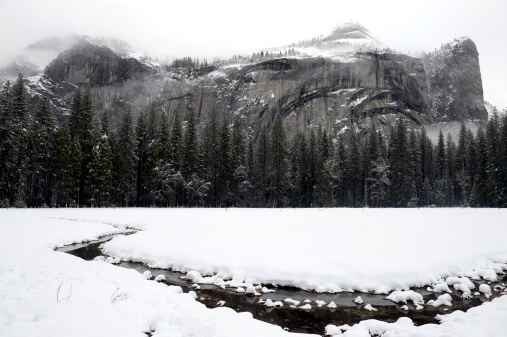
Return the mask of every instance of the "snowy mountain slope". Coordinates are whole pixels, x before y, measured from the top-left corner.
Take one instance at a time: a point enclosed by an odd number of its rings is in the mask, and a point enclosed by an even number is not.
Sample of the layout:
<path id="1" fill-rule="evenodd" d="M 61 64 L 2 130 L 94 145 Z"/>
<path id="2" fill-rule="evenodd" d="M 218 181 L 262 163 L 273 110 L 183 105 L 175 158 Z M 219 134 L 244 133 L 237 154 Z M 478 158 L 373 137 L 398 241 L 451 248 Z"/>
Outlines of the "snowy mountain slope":
<path id="1" fill-rule="evenodd" d="M 443 122 L 458 122 L 465 120 L 478 125 L 486 120 L 479 63 L 475 45 L 469 40 L 459 40 L 427 61 L 406 55 L 387 52 L 386 46 L 377 40 L 361 25 L 353 22 L 337 26 L 329 35 L 246 57 L 213 64 L 179 68 L 159 65 L 120 41 L 81 38 L 51 61 L 43 72 L 29 78 L 32 110 L 44 90 L 48 90 L 55 109 L 61 120 L 65 119 L 76 88 L 90 85 L 95 111 L 110 110 L 113 126 L 127 104 L 131 105 L 135 114 L 154 102 L 159 110 L 165 111 L 170 120 L 176 110 L 186 119 L 192 109 L 202 123 L 213 109 L 230 121 L 238 114 L 243 117 L 253 140 L 263 125 L 271 129 L 275 119 L 284 118 L 289 138 L 299 130 L 307 133 L 320 125 L 333 137 L 355 131 L 365 135 L 369 124 L 373 124 L 385 134 L 395 122 L 401 119 L 414 129 Z"/>
<path id="2" fill-rule="evenodd" d="M 289 50 L 294 51 L 297 55 L 314 57 L 321 56 L 328 57 L 344 61 L 350 60 L 354 53 L 358 51 L 376 51 L 387 50 L 388 46 L 378 40 L 361 24 L 357 22 L 352 21 L 341 24 L 339 24 L 327 35 L 318 37 L 308 40 L 290 44 L 281 48 L 271 48 L 267 50 L 275 54 Z"/>

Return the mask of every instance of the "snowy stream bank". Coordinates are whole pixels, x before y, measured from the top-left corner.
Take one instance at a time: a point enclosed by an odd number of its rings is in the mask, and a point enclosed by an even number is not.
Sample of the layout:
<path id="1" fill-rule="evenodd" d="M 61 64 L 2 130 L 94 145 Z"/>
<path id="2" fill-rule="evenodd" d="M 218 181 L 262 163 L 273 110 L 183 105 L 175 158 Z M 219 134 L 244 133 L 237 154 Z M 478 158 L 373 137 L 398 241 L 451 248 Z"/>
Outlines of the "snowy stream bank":
<path id="1" fill-rule="evenodd" d="M 286 286 L 258 285 L 259 290 L 256 295 L 237 292 L 237 288 L 218 286 L 211 284 L 199 284 L 191 282 L 185 273 L 165 269 L 151 268 L 141 263 L 116 260 L 103 254 L 99 246 L 119 235 L 111 235 L 92 242 L 70 245 L 56 249 L 87 260 L 104 260 L 124 268 L 135 270 L 144 275 L 151 280 L 182 288 L 183 292 L 196 294 L 196 299 L 210 308 L 225 306 L 233 309 L 238 312 L 249 312 L 257 319 L 279 326 L 289 331 L 324 335 L 327 325 L 341 326 L 352 325 L 368 319 L 374 319 L 386 322 L 395 322 L 402 317 L 409 317 L 415 325 L 438 323 L 437 315 L 447 314 L 457 310 L 466 311 L 506 293 L 507 276 L 500 277 L 496 282 L 470 281 L 469 286 L 477 290 L 485 285 L 493 291 L 485 293 L 476 291 L 475 295 L 463 296 L 462 286 L 446 287 L 444 294 L 449 294 L 449 305 L 427 306 L 418 305 L 417 298 L 423 303 L 437 303 L 443 294 L 427 288 L 414 288 L 408 296 L 404 292 L 394 291 L 391 295 L 354 292 L 330 293 L 320 293 Z M 455 280 L 451 276 L 449 283 L 460 285 L 459 279 Z M 268 289 L 264 294 L 261 289 Z"/>
<path id="2" fill-rule="evenodd" d="M 407 316 L 391 322 L 374 319 L 361 320 L 356 324 L 329 324 L 324 328 L 328 335 L 360 336 L 463 337 L 492 336 L 503 337 L 507 328 L 507 298 L 504 286 L 507 264 L 506 227 L 507 210 L 485 209 L 356 210 L 348 209 L 266 210 L 170 209 L 0 209 L 0 336 L 15 337 L 85 337 L 121 336 L 126 337 L 279 337 L 302 335 L 285 331 L 281 327 L 254 319 L 253 314 L 227 308 L 237 299 L 250 303 L 270 321 L 269 315 L 293 315 L 282 319 L 303 321 L 305 314 L 325 315 L 339 312 L 340 308 L 355 310 L 368 315 L 382 315 L 383 305 L 374 302 L 374 298 L 346 291 L 369 292 L 386 302 L 396 311 L 408 309 Z M 134 235 L 115 237 L 101 247 L 112 262 L 131 263 L 141 268 L 155 268 L 151 276 L 158 277 L 157 268 L 180 270 L 175 279 L 186 284 L 185 288 L 147 279 L 144 269 L 138 271 L 101 261 L 87 261 L 54 249 L 71 244 L 86 242 L 106 235 L 126 233 L 128 227 L 141 230 Z M 440 324 L 419 324 L 415 316 L 427 309 L 446 313 L 434 316 Z M 320 297 L 304 299 L 313 296 L 348 296 L 348 306 Z M 487 301 L 469 309 L 448 313 L 467 301 L 482 301 Z M 223 287 L 220 297 L 207 295 L 207 290 Z M 313 289 L 301 297 L 293 287 Z M 276 293 L 265 292 L 271 283 Z M 245 293 L 264 293 L 248 298 Z M 423 287 L 429 294 L 413 290 Z M 328 290 L 335 294 L 319 293 Z M 190 287 L 194 292 L 184 292 Z"/>

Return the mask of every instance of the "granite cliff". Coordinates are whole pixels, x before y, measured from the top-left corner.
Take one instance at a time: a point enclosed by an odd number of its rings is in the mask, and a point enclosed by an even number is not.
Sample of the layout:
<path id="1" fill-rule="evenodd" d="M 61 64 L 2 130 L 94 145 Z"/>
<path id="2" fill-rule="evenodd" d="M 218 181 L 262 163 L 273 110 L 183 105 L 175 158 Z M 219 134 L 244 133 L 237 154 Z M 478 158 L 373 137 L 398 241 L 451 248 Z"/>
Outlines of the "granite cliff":
<path id="1" fill-rule="evenodd" d="M 248 58 L 192 69 L 161 66 L 140 55 L 86 39 L 79 40 L 70 48 L 63 51 L 44 69 L 44 73 L 27 78 L 34 105 L 41 90 L 49 90 L 55 108 L 63 120 L 68 111 L 73 94 L 78 86 L 90 86 L 96 110 L 110 109 L 113 125 L 126 104 L 131 104 L 137 113 L 152 101 L 171 118 L 176 110 L 186 118 L 190 110 L 195 110 L 200 122 L 204 121 L 212 110 L 229 119 L 238 114 L 244 118 L 253 139 L 263 125 L 272 127 L 274 119 L 283 118 L 290 138 L 298 130 L 305 132 L 320 125 L 334 136 L 356 129 L 363 133 L 367 133 L 367 125 L 372 123 L 385 133 L 400 118 L 406 120 L 412 128 L 443 122 L 464 120 L 479 123 L 487 122 L 487 113 L 484 105 L 478 53 L 474 43 L 466 37 L 447 45 L 428 59 L 421 59 L 384 49 L 358 24 L 335 29 L 330 36 L 312 42 L 295 45 L 296 55 L 289 56 L 281 51 L 262 58 Z M 316 46 L 322 48 L 324 57 L 315 55 Z M 306 48 L 314 53 L 305 53 Z"/>

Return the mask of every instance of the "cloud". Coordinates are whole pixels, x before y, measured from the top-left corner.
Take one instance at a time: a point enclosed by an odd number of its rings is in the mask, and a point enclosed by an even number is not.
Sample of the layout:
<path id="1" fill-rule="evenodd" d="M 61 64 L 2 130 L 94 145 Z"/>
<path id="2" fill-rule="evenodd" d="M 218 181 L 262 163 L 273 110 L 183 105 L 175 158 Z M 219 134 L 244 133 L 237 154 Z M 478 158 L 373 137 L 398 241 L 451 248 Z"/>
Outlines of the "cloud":
<path id="1" fill-rule="evenodd" d="M 73 33 L 96 36 L 121 38 L 149 53 L 161 55 L 204 57 L 226 56 L 249 53 L 273 46 L 278 46 L 328 33 L 338 23 L 351 19 L 361 22 L 377 38 L 391 47 L 401 51 L 431 50 L 457 37 L 468 36 L 475 41 L 479 49 L 486 97 L 495 104 L 507 103 L 501 96 L 506 88 L 503 78 L 507 77 L 507 69 L 504 65 L 505 45 L 504 41 L 507 34 L 507 26 L 502 17 L 507 11 L 507 2 L 503 0 L 482 0 L 479 7 L 476 1 L 428 0 L 424 2 L 410 2 L 399 0 L 328 1 L 316 0 L 302 4 L 263 0 L 244 2 L 225 0 L 205 1 L 195 0 L 191 2 L 155 0 L 136 1 L 102 0 L 20 0 L 14 1 L 0 0 L 0 21 L 4 28 L 0 32 L 0 64 L 5 63 L 30 43 L 47 36 L 62 35 Z"/>

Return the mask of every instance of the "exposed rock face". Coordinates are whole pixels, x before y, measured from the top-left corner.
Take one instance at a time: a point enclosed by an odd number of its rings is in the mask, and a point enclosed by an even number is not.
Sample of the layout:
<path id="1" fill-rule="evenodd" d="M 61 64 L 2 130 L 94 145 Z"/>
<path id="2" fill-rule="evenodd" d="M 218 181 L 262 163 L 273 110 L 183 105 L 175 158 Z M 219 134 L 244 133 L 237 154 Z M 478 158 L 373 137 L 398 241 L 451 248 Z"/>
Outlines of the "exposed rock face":
<path id="1" fill-rule="evenodd" d="M 423 65 L 420 60 L 403 55 L 366 53 L 358 53 L 346 62 L 321 58 L 278 58 L 240 67 L 220 68 L 206 75 L 200 82 L 188 89 L 185 100 L 204 121 L 208 112 L 213 109 L 230 118 L 235 114 L 242 114 L 255 134 L 263 124 L 269 127 L 276 118 L 284 118 L 290 136 L 299 130 L 305 132 L 320 125 L 334 135 L 356 126 L 363 130 L 372 121 L 379 130 L 393 124 L 396 118 L 405 118 L 415 127 L 434 122 L 433 116 L 429 112 Z M 182 101 L 166 97 L 174 104 L 180 103 L 178 108 L 182 110 Z"/>
<path id="2" fill-rule="evenodd" d="M 113 127 L 126 104 L 131 104 L 135 113 L 146 108 L 149 102 L 154 102 L 171 117 L 178 110 L 185 120 L 192 109 L 202 123 L 213 109 L 230 121 L 236 114 L 243 117 L 251 135 L 255 139 L 262 125 L 271 128 L 275 119 L 283 117 L 290 139 L 298 130 L 307 133 L 320 125 L 333 136 L 346 133 L 351 129 L 359 129 L 364 135 L 370 122 L 386 134 L 397 119 L 405 119 L 415 129 L 438 122 L 467 119 L 477 121 L 487 120 L 482 93 L 482 86 L 477 51 L 471 39 L 462 39 L 439 52 L 430 61 L 426 69 L 421 59 L 404 55 L 384 52 L 358 52 L 332 57 L 278 57 L 255 62 L 226 63 L 193 70 L 185 69 L 163 68 L 143 58 L 118 52 L 107 45 L 81 40 L 71 48 L 63 52 L 46 67 L 44 76 L 39 76 L 39 87 L 32 77 L 29 81 L 34 93 L 43 88 L 50 91 L 53 104 L 61 115 L 67 112 L 77 86 L 90 85 L 95 109 L 99 111 L 106 108 L 111 110 Z"/>
<path id="3" fill-rule="evenodd" d="M 85 39 L 81 39 L 71 48 L 59 54 L 57 58 L 50 63 L 45 69 L 45 73 L 49 78 L 55 82 L 65 81 L 80 85 L 84 84 L 97 85 L 108 85 L 153 73 L 153 69 L 140 62 L 138 59 L 130 57 L 123 57 L 107 45 L 98 45 Z"/>
<path id="4" fill-rule="evenodd" d="M 453 121 L 461 121 L 486 122 L 488 119 L 488 114 L 484 104 L 483 92 L 481 75 L 477 48 L 475 44 L 471 39 L 465 37 L 445 46 L 430 59 L 430 67 L 429 71 L 430 79 L 430 89 L 431 105 L 438 121 L 446 122 Z"/>

